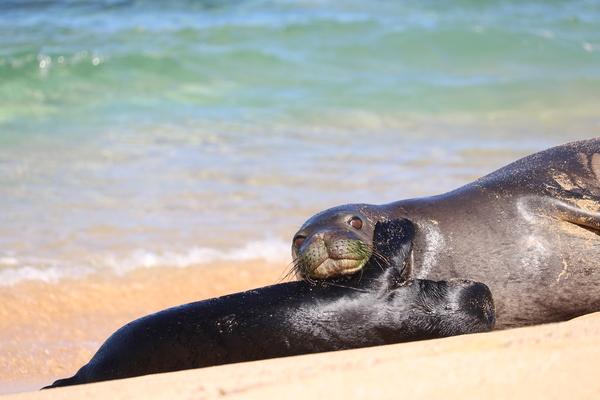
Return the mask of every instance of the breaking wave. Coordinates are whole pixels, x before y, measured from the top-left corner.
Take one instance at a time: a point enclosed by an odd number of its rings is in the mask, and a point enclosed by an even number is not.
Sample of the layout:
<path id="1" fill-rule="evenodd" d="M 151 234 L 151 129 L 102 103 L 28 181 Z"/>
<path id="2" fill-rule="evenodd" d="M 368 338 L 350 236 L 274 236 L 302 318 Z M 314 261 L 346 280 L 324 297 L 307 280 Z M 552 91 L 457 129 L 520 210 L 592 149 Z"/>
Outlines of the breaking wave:
<path id="1" fill-rule="evenodd" d="M 218 262 L 240 262 L 256 260 L 260 260 L 270 263 L 280 263 L 284 266 L 289 260 L 289 243 L 276 239 L 268 239 L 249 242 L 242 246 L 223 250 L 205 247 L 194 247 L 184 252 L 166 251 L 153 251 L 142 249 L 137 249 L 125 255 L 101 254 L 90 257 L 89 261 L 75 264 L 71 262 L 41 258 L 21 257 L 12 255 L 0 257 L 0 286 L 11 286 L 24 281 L 40 281 L 48 283 L 56 283 L 63 279 L 78 279 L 95 272 L 104 272 L 109 271 L 117 275 L 122 275 L 140 268 L 150 268 L 167 267 L 184 268 Z"/>

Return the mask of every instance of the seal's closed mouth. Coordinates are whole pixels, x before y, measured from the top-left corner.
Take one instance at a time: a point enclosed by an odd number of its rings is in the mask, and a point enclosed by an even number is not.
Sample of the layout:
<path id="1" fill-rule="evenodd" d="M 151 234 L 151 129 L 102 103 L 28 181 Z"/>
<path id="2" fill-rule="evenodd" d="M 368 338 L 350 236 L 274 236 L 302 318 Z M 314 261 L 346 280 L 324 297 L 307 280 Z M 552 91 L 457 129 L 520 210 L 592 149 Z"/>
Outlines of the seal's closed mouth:
<path id="1" fill-rule="evenodd" d="M 322 244 L 316 244 L 311 248 L 307 249 L 299 255 L 296 267 L 297 274 L 303 278 L 308 278 L 321 279 L 354 274 L 362 269 L 370 258 L 372 253 L 370 247 L 361 241 L 357 240 L 349 241 L 345 240 L 343 241 L 337 241 L 328 245 Z"/>
<path id="2" fill-rule="evenodd" d="M 336 259 L 328 258 L 323 261 L 309 273 L 309 278 L 323 279 L 323 278 L 347 275 L 350 275 L 355 273 L 362 269 L 370 257 L 365 257 L 361 259 L 353 259 L 349 258 L 343 259 Z"/>

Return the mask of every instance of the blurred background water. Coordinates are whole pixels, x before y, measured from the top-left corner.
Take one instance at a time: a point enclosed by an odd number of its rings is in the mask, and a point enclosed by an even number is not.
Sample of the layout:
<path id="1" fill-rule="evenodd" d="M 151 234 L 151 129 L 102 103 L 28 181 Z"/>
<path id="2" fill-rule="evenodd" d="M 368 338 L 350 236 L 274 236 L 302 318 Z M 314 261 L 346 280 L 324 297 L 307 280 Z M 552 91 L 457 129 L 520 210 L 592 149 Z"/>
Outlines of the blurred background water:
<path id="1" fill-rule="evenodd" d="M 313 212 L 342 203 L 361 202 L 380 203 L 450 190 L 521 156 L 569 140 L 600 135 L 600 1 L 489 2 L 281 0 L 215 1 L 3 1 L 0 7 L 0 286 L 28 279 L 54 280 L 99 269 L 121 272 L 134 268 L 167 265 L 184 266 L 202 262 L 280 257 L 288 252 L 288 242 L 297 227 Z"/>

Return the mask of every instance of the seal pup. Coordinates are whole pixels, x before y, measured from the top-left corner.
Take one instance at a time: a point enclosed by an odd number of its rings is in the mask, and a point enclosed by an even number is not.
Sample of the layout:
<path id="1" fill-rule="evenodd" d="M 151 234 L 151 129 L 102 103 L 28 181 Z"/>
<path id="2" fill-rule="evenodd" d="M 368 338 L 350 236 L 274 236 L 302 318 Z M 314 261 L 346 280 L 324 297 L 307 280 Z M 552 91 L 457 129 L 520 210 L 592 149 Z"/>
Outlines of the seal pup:
<path id="1" fill-rule="evenodd" d="M 493 293 L 496 306 L 497 327 L 504 328 L 563 320 L 600 310 L 600 138 L 561 145 L 526 157 L 453 191 L 437 196 L 404 200 L 382 205 L 353 204 L 336 207 L 316 214 L 299 229 L 291 243 L 297 276 L 307 279 L 323 279 L 360 273 L 370 256 L 372 233 L 378 221 L 405 218 L 414 226 L 414 235 L 405 237 L 413 249 L 406 257 L 406 278 L 438 280 L 456 278 L 469 279 L 487 284 Z"/>
<path id="2" fill-rule="evenodd" d="M 90 361 L 72 377 L 56 381 L 50 388 L 238 362 L 395 343 L 492 330 L 494 323 L 494 306 L 489 290 L 484 284 L 463 280 L 437 282 L 426 280 L 403 280 L 404 261 L 408 249 L 404 237 L 411 234 L 412 226 L 404 220 L 377 224 L 372 252 L 376 255 L 364 266 L 362 276 L 343 277 L 312 283 L 305 281 L 290 282 L 175 307 L 135 320 L 116 331 L 100 348 Z"/>

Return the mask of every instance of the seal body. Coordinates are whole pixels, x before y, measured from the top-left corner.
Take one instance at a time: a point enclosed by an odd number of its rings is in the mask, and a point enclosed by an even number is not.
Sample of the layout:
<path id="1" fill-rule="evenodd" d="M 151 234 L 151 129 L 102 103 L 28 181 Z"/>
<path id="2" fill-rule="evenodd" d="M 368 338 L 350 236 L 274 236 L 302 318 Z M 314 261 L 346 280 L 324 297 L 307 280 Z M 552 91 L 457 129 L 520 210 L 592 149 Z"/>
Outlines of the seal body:
<path id="1" fill-rule="evenodd" d="M 306 281 L 290 282 L 171 308 L 131 322 L 114 333 L 100 348 L 88 364 L 82 367 L 73 377 L 56 381 L 49 388 L 237 362 L 394 343 L 491 330 L 494 324 L 494 305 L 489 290 L 484 284 L 462 280 L 437 282 L 426 280 L 404 280 L 397 266 L 383 261 L 394 259 L 406 232 L 407 225 L 400 220 L 377 225 L 375 238 L 378 257 L 373 257 L 364 268 L 363 274 L 311 283 Z"/>
<path id="2" fill-rule="evenodd" d="M 293 245 L 299 276 L 310 278 L 316 262 L 308 257 L 302 257 L 309 246 L 313 246 L 312 235 L 329 235 L 333 246 L 338 232 L 354 230 L 347 221 L 358 216 L 363 222 L 360 230 L 370 232 L 376 222 L 404 217 L 414 225 L 415 233 L 410 239 L 412 252 L 407 257 L 409 277 L 434 280 L 464 278 L 486 283 L 493 293 L 496 306 L 497 327 L 502 328 L 557 321 L 600 310 L 600 138 L 566 144 L 528 156 L 456 190 L 437 196 L 405 200 L 383 205 L 356 204 L 337 207 L 317 214 L 303 225 L 296 236 L 302 238 L 298 246 Z M 342 275 L 333 271 L 327 277 Z"/>

